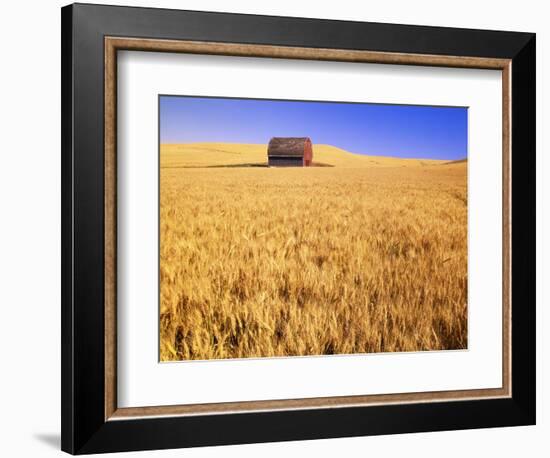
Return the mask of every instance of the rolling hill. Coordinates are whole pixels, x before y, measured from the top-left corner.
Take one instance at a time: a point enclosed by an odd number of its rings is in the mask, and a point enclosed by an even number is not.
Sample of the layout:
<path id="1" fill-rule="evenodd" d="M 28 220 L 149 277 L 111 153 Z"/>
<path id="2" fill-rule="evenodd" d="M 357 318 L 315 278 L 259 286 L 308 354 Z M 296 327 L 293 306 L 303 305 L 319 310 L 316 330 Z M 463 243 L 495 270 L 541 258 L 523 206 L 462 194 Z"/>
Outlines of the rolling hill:
<path id="1" fill-rule="evenodd" d="M 190 144 L 162 144 L 160 150 L 161 168 L 184 168 L 256 166 L 266 165 L 267 159 L 267 146 L 263 144 L 208 143 L 192 143 Z M 359 167 L 404 167 L 434 165 L 441 165 L 449 162 L 442 160 L 416 159 L 407 159 L 391 157 L 354 154 L 342 149 L 329 145 L 313 145 L 313 162 L 317 165 L 358 168 Z"/>

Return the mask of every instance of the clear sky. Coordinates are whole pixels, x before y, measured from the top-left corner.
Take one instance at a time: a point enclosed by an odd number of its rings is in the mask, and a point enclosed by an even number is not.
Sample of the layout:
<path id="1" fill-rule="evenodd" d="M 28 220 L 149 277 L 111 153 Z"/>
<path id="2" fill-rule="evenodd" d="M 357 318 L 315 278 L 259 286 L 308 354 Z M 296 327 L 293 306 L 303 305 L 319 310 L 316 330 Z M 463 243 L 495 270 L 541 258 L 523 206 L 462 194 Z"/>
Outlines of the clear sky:
<path id="1" fill-rule="evenodd" d="M 330 102 L 314 102 L 171 96 L 160 96 L 160 143 L 224 142 L 231 143 L 254 143 L 267 144 L 271 137 L 310 137 L 314 144 L 329 144 L 354 153 L 413 158 L 426 158 L 455 160 L 467 158 L 467 108 Z"/>

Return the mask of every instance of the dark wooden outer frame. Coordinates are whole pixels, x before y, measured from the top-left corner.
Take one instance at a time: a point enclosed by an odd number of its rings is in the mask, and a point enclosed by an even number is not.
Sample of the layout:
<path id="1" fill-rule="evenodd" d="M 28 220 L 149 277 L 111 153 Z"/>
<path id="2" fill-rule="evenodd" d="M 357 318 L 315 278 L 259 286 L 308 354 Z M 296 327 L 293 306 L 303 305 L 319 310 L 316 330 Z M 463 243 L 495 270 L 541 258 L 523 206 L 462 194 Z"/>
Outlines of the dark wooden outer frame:
<path id="1" fill-rule="evenodd" d="M 71 453 L 85 453 L 303 439 L 534 424 L 535 415 L 535 34 L 275 17 L 77 4 L 62 8 L 62 449 Z M 116 233 L 113 193 L 104 191 L 115 178 L 115 164 L 107 158 L 116 133 L 114 98 L 105 96 L 114 91 L 109 73 L 115 72 L 116 49 L 158 50 L 182 52 L 182 41 L 187 42 L 185 52 L 220 54 L 490 68 L 501 68 L 512 112 L 504 109 L 504 117 L 511 115 L 511 130 L 504 129 L 503 147 L 511 146 L 512 175 L 504 174 L 504 206 L 511 211 L 511 221 L 504 221 L 504 279 L 511 273 L 511 284 L 504 288 L 504 297 L 510 292 L 511 333 L 510 350 L 503 362 L 509 361 L 511 378 L 502 396 L 475 400 L 459 396 L 436 399 L 411 396 L 402 403 L 387 403 L 383 397 L 373 404 L 318 401 L 309 408 L 289 403 L 287 409 L 267 404 L 257 409 L 198 408 L 191 417 L 175 405 L 172 414 L 150 408 L 128 413 L 117 410 L 113 384 L 115 379 L 114 308 L 108 306 L 117 289 L 108 254 L 113 253 Z M 511 244 L 505 244 L 511 228 Z"/>

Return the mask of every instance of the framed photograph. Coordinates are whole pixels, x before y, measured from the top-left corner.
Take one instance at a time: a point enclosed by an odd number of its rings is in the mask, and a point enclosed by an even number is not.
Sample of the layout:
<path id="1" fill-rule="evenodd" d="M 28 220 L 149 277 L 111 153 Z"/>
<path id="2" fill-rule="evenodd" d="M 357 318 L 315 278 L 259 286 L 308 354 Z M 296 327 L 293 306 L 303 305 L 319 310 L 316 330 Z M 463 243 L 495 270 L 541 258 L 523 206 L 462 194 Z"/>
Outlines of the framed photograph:
<path id="1" fill-rule="evenodd" d="M 62 8 L 62 448 L 76 454 L 535 424 L 535 34 L 524 33 L 76 4 Z"/>

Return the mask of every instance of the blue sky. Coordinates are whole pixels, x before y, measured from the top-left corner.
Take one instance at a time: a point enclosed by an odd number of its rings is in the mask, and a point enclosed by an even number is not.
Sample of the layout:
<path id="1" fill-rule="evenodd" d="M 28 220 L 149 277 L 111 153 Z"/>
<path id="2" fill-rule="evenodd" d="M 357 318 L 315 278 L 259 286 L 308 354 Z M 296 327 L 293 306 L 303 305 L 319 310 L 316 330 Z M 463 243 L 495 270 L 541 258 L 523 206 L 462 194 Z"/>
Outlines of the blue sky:
<path id="1" fill-rule="evenodd" d="M 226 142 L 231 143 L 257 143 L 266 144 L 273 136 L 292 137 L 310 137 L 314 144 L 328 144 L 359 154 L 378 155 L 399 157 L 445 159 L 451 160 L 467 158 L 467 108 L 356 103 L 319 102 L 170 96 L 160 96 L 160 143 Z"/>

